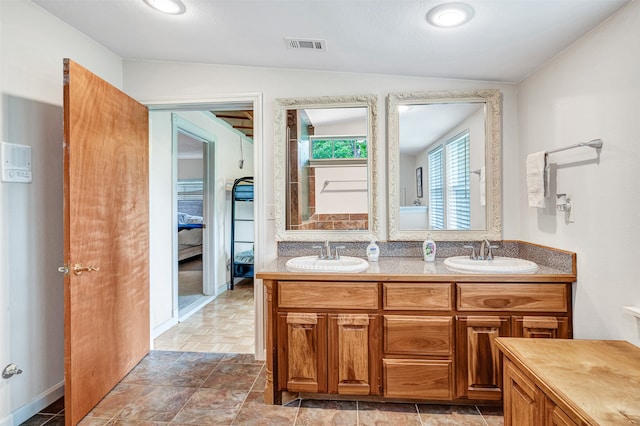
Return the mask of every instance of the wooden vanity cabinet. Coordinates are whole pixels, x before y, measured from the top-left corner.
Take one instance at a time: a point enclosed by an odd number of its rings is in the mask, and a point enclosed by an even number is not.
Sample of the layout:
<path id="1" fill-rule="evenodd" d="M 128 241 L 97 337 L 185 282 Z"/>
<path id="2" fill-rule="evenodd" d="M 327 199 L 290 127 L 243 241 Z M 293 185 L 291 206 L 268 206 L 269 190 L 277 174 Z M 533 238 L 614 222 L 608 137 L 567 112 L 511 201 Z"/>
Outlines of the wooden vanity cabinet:
<path id="1" fill-rule="evenodd" d="M 488 400 L 501 400 L 503 386 L 501 359 L 495 343 L 496 337 L 559 338 L 571 338 L 569 311 L 570 289 L 568 284 L 546 284 L 528 283 L 516 284 L 494 283 L 456 283 L 457 316 L 456 321 L 456 362 L 457 398 Z"/>
<path id="2" fill-rule="evenodd" d="M 383 283 L 383 379 L 384 397 L 389 398 L 431 400 L 452 400 L 454 392 L 454 378 L 453 357 L 454 339 L 453 296 L 451 283 Z"/>
<path id="3" fill-rule="evenodd" d="M 571 284 L 567 282 L 520 283 L 494 282 L 402 282 L 387 278 L 387 282 L 326 280 L 304 281 L 289 278 L 282 280 L 265 280 L 268 311 L 267 320 L 267 381 L 264 400 L 268 403 L 280 403 L 284 392 L 355 396 L 366 395 L 387 399 L 429 401 L 475 401 L 498 402 L 503 396 L 503 377 L 501 361 L 495 341 L 498 337 L 571 338 Z M 525 385 L 514 382 L 522 405 L 535 398 L 522 396 Z M 561 414 L 549 412 L 544 417 L 561 419 Z"/>
<path id="4" fill-rule="evenodd" d="M 380 393 L 380 317 L 377 313 L 357 312 L 378 308 L 378 294 L 377 283 L 292 282 L 279 282 L 278 295 L 282 308 L 277 314 L 277 390 L 293 392 L 328 393 L 351 395 L 376 395 Z M 325 312 L 327 306 L 340 306 L 330 312 Z"/>
<path id="5" fill-rule="evenodd" d="M 505 360 L 504 365 L 504 419 L 505 425 L 522 426 L 537 426 L 544 425 L 544 412 L 545 396 L 541 390 L 535 385 L 533 381 L 519 371 L 509 360 Z"/>

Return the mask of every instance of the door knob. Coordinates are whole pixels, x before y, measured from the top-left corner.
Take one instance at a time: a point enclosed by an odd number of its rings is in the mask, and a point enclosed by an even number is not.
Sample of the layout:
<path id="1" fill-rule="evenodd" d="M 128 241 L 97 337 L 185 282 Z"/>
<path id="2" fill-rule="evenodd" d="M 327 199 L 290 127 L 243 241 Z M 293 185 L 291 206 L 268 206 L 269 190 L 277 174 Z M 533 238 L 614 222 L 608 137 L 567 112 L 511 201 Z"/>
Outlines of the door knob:
<path id="1" fill-rule="evenodd" d="M 85 266 L 84 266 L 80 263 L 76 264 L 75 263 L 73 270 L 75 275 L 80 275 L 83 273 L 81 272 L 86 272 L 99 271 L 101 267 Z"/>

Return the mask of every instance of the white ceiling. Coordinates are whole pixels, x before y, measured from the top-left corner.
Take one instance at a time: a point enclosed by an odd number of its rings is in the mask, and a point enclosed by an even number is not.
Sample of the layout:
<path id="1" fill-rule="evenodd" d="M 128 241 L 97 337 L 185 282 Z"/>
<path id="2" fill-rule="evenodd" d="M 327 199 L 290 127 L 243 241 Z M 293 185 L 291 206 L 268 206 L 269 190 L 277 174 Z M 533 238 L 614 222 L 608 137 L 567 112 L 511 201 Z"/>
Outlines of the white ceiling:
<path id="1" fill-rule="evenodd" d="M 440 103 L 436 104 L 412 105 L 408 109 L 399 110 L 399 128 L 400 154 L 416 155 L 443 136 L 481 108 L 484 108 L 484 103 Z"/>
<path id="2" fill-rule="evenodd" d="M 476 10 L 473 20 L 465 26 L 440 30 L 427 24 L 425 17 L 430 7 L 450 0 L 182 0 L 188 11 L 182 15 L 165 15 L 151 9 L 141 0 L 32 0 L 37 4 L 126 59 L 176 61 L 299 69 L 357 72 L 513 82 L 521 81 L 580 37 L 588 32 L 630 0 L 466 0 Z M 326 41 L 326 51 L 288 50 L 284 37 L 321 39 Z"/>

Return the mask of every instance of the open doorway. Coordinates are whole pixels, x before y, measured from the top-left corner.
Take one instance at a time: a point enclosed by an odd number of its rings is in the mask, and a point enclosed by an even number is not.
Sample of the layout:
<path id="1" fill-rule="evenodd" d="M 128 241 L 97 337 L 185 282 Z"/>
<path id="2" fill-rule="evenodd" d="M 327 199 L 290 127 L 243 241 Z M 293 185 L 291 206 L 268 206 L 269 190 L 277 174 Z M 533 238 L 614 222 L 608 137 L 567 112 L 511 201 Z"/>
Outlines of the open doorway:
<path id="1" fill-rule="evenodd" d="M 182 259 L 176 244 L 173 257 L 175 263 L 172 268 L 177 284 L 173 292 L 177 302 L 172 304 L 174 313 L 171 320 L 154 330 L 154 349 L 214 352 L 230 352 L 253 353 L 260 359 L 264 359 L 262 345 L 256 346 L 256 334 L 258 311 L 262 313 L 262 307 L 256 308 L 255 288 L 252 283 L 238 292 L 228 290 L 230 286 L 231 230 L 231 186 L 237 178 L 255 174 L 253 157 L 255 152 L 252 138 L 230 122 L 217 117 L 230 114 L 215 111 L 241 107 L 253 112 L 254 101 L 243 105 L 215 104 L 190 105 L 184 109 L 175 105 L 150 107 L 152 121 L 160 134 L 161 121 L 165 119 L 167 114 L 173 116 L 174 127 L 178 128 L 178 138 L 191 146 L 191 161 L 199 158 L 193 152 L 210 150 L 209 156 L 203 152 L 202 168 L 192 161 L 185 175 L 179 163 L 175 163 L 174 180 L 181 189 L 175 191 L 175 225 L 179 227 L 177 219 L 178 214 L 186 213 L 183 218 L 189 221 L 200 222 L 198 216 L 202 216 L 202 251 Z M 181 284 L 183 276 L 190 278 L 193 284 L 190 296 L 195 299 L 207 300 L 207 304 L 184 319 L 180 304 L 185 288 Z M 210 141 L 204 144 L 200 138 L 191 138 L 194 132 L 181 132 L 182 125 L 176 126 L 176 117 L 210 133 Z M 202 267 L 202 277 L 206 281 L 208 261 L 210 265 L 211 286 L 208 294 L 206 282 L 199 293 L 199 271 Z M 186 199 L 203 203 L 202 214 L 197 210 L 188 210 Z M 179 142 L 175 155 L 181 163 L 186 153 L 180 153 L 183 148 Z M 224 315 L 211 315 L 212 306 L 218 314 L 226 310 Z M 166 288 L 163 286 L 161 297 L 167 299 Z M 202 171 L 204 178 L 193 175 L 197 171 Z M 191 331 L 200 329 L 195 335 L 188 335 Z M 202 179 L 202 191 L 197 187 Z M 208 167 L 204 166 L 207 158 L 210 163 Z M 229 339 L 237 341 L 236 347 Z M 197 238 L 191 243 L 198 244 Z M 253 131 L 253 122 L 249 130 Z M 255 230 L 256 225 L 249 224 Z"/>
<path id="2" fill-rule="evenodd" d="M 178 279 L 178 308 L 180 320 L 184 320 L 193 312 L 202 307 L 212 293 L 209 288 L 205 288 L 205 284 L 211 281 L 210 277 L 204 275 L 205 268 L 209 273 L 208 261 L 210 257 L 204 250 L 205 246 L 204 241 L 207 236 L 205 218 L 210 210 L 208 192 L 204 190 L 208 185 L 207 179 L 209 167 L 207 144 L 214 142 L 205 140 L 195 135 L 184 128 L 185 123 L 174 119 L 174 123 L 178 125 L 174 132 L 177 139 L 173 141 L 176 146 L 177 156 L 177 179 L 175 183 L 175 196 L 177 204 L 177 233 L 178 255 L 177 259 Z"/>

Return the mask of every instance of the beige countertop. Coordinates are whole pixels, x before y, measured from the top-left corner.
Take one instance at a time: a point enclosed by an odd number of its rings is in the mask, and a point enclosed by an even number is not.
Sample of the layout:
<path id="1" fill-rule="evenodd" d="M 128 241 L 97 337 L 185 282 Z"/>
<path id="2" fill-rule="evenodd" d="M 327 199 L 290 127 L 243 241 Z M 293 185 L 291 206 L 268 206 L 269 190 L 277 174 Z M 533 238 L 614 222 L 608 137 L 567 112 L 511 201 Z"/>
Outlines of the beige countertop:
<path id="1" fill-rule="evenodd" d="M 583 422 L 590 425 L 640 425 L 640 348 L 623 341 L 497 338 L 496 341 L 500 350 L 526 374 L 532 378 L 538 387 L 563 409 L 569 409 L 578 415 Z"/>
<path id="2" fill-rule="evenodd" d="M 422 258 L 406 257 L 382 257 L 376 262 L 369 262 L 369 268 L 363 272 L 351 273 L 291 272 L 285 266 L 286 261 L 291 257 L 280 257 L 257 270 L 256 277 L 260 279 L 297 279 L 320 280 L 335 279 L 355 281 L 401 281 L 405 282 L 420 281 L 495 282 L 499 276 L 499 281 L 522 282 L 568 282 L 575 281 L 577 275 L 568 273 L 543 265 L 539 265 L 539 270 L 532 274 L 472 274 L 452 272 L 443 264 L 443 259 L 438 259 L 434 262 L 425 262 Z"/>

